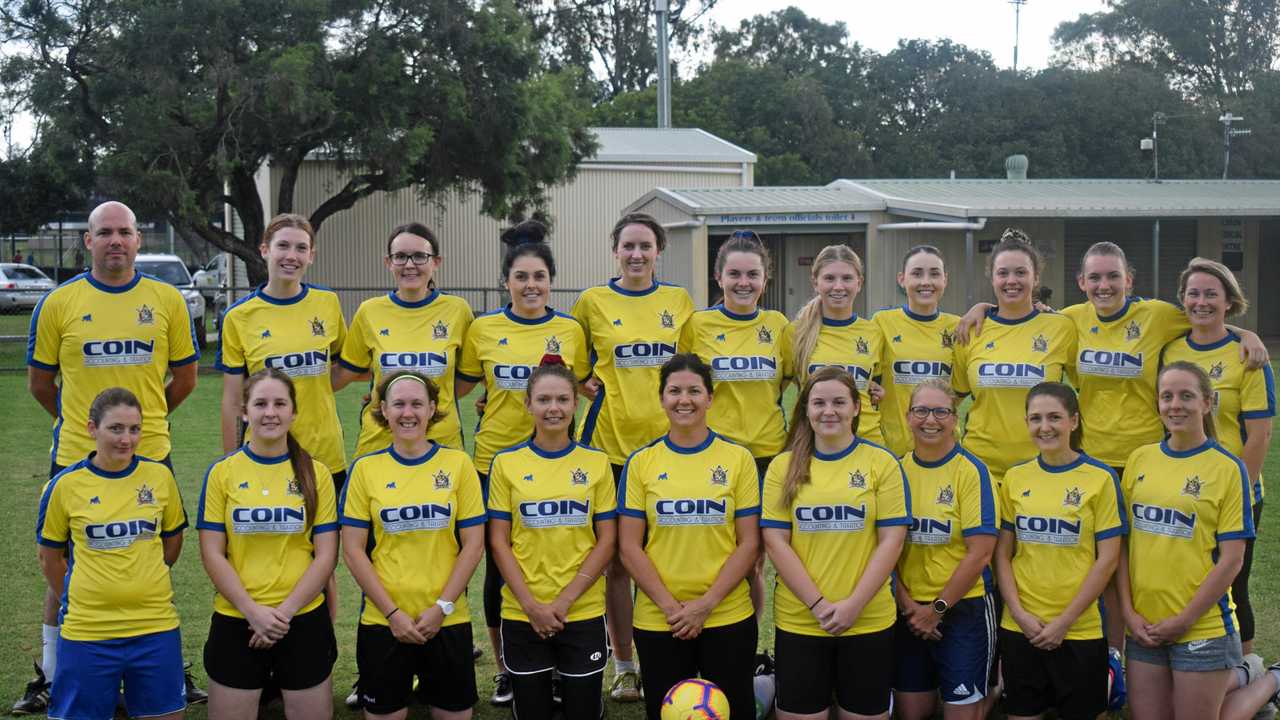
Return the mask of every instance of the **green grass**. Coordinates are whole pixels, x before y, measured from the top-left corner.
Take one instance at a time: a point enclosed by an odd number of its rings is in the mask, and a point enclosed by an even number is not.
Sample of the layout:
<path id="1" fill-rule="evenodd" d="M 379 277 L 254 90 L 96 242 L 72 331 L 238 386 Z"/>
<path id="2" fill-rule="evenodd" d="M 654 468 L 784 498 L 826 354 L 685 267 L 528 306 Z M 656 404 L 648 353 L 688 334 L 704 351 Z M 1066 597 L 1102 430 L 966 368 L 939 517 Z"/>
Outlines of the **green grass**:
<path id="1" fill-rule="evenodd" d="M 9 423 L 0 522 L 0 575 L 9 579 L 5 596 L 10 620 L 0 627 L 0 701 L 11 702 L 31 675 L 31 661 L 39 656 L 39 620 L 44 586 L 35 562 L 35 546 L 32 535 L 39 490 L 47 478 L 50 420 L 26 392 L 24 373 L 0 373 L 0 415 L 16 421 Z M 222 455 L 218 424 L 220 376 L 202 372 L 196 391 L 172 416 L 173 461 L 189 512 L 194 512 L 203 473 L 208 464 Z M 1257 649 L 1272 660 L 1280 651 L 1280 554 L 1273 530 L 1280 521 L 1275 502 L 1268 503 L 1256 551 L 1251 586 L 1258 630 Z M 186 657 L 199 664 L 212 604 L 213 589 L 200 563 L 195 532 L 188 533 L 185 551 L 174 569 L 173 579 L 182 626 Z M 349 574 L 340 566 L 339 658 L 334 673 L 336 718 L 358 718 L 341 704 L 354 678 L 356 613 L 359 593 Z M 475 668 L 482 700 L 476 707 L 476 718 L 509 718 L 509 710 L 489 707 L 487 698 L 492 689 L 493 661 L 478 601 L 473 610 L 473 625 L 476 641 L 486 652 Z M 337 395 L 349 453 L 354 447 L 361 388 L 352 386 Z M 610 718 L 640 718 L 643 714 L 640 705 L 608 704 Z M 476 420 L 472 402 L 462 402 L 463 428 L 473 428 Z M 771 613 L 766 611 L 761 646 L 773 647 Z M 1268 455 L 1267 467 L 1280 468 L 1280 432 Z M 482 571 L 471 581 L 470 596 L 479 599 Z M 192 707 L 188 717 L 202 719 L 208 715 L 204 706 Z M 0 316 L 0 334 L 5 334 L 14 316 Z M 783 406 L 790 407 L 795 393 L 791 389 Z M 1280 493 L 1280 481 L 1273 481 L 1272 492 Z M 278 705 L 271 717 L 283 717 Z M 196 669 L 201 683 L 204 671 Z"/>

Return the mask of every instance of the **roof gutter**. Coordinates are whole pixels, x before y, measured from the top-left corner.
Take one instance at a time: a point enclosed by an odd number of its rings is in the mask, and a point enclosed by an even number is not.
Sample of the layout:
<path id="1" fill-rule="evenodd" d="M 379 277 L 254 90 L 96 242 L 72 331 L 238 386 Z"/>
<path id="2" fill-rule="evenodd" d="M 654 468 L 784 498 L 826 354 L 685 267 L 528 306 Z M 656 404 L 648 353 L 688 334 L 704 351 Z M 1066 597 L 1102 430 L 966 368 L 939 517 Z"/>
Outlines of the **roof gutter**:
<path id="1" fill-rule="evenodd" d="M 876 226 L 877 231 L 888 230 L 953 230 L 980 231 L 984 229 L 987 222 L 987 218 L 978 218 L 976 222 L 911 222 L 889 223 Z"/>

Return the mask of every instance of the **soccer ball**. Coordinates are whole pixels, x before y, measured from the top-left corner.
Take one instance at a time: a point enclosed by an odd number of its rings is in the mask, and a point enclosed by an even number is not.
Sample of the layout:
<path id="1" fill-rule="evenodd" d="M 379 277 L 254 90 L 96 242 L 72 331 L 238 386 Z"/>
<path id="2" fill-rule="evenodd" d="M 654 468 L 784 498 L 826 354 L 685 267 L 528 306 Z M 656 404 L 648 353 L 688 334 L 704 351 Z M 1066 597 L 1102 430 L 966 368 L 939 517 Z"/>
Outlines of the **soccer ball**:
<path id="1" fill-rule="evenodd" d="M 677 682 L 668 692 L 662 701 L 660 714 L 661 720 L 727 720 L 730 716 L 728 699 L 720 688 L 713 683 L 702 679 L 688 679 Z"/>

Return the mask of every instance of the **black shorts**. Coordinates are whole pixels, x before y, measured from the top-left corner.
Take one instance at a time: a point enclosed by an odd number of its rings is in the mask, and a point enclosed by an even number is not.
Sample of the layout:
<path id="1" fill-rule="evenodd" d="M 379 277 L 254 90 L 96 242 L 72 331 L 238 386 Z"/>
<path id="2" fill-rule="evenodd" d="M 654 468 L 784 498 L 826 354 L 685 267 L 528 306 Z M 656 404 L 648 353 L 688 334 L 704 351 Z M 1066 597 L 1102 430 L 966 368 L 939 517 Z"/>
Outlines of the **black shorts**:
<path id="1" fill-rule="evenodd" d="M 209 678 L 223 686 L 253 691 L 271 684 L 284 690 L 304 690 L 320 684 L 329 677 L 337 657 L 337 647 L 334 632 L 326 603 L 312 610 L 293 617 L 288 633 L 270 649 L 251 649 L 248 644 L 253 632 L 247 620 L 218 613 L 213 613 L 203 653 L 203 662 Z"/>
<path id="2" fill-rule="evenodd" d="M 372 714 L 390 714 L 405 708 L 414 694 L 413 679 L 415 675 L 419 678 L 418 699 L 430 706 L 457 713 L 472 708 L 478 699 L 475 677 L 471 626 L 468 622 L 447 626 L 424 645 L 403 644 L 395 639 L 388 626 L 362 624 L 358 625 L 357 644 L 358 689 L 365 709 Z"/>
<path id="3" fill-rule="evenodd" d="M 51 461 L 48 479 L 51 479 L 68 467 L 57 463 L 56 459 Z M 167 455 L 158 462 L 165 465 L 173 473 L 173 466 L 171 460 L 171 455 Z"/>
<path id="4" fill-rule="evenodd" d="M 894 665 L 893 659 L 894 631 L 892 627 L 877 632 L 842 637 L 801 635 L 777 629 L 775 642 L 777 695 L 776 704 L 779 709 L 798 714 L 822 713 L 832 705 L 832 696 L 844 711 L 857 714 L 876 715 L 889 711 Z"/>
<path id="5" fill-rule="evenodd" d="M 647 717 L 656 720 L 660 715 L 662 702 L 669 689 L 681 680 L 700 677 L 718 685 L 729 701 L 731 717 L 750 718 L 756 714 L 753 681 L 758 633 L 755 617 L 749 617 L 736 623 L 705 629 L 693 640 L 678 640 L 669 632 L 634 629 L 634 642 L 643 670 L 641 678 Z"/>
<path id="6" fill-rule="evenodd" d="M 1033 716 L 1042 714 L 1051 707 L 1056 709 L 1061 720 L 1093 720 L 1108 708 L 1108 648 L 1105 638 L 1086 640 L 1066 640 L 1057 649 L 1045 651 L 1034 647 L 1022 632 L 999 629 L 999 642 L 1005 686 L 1005 711 L 1011 715 Z"/>
<path id="7" fill-rule="evenodd" d="M 541 638 L 534 631 L 529 622 L 502 618 L 501 632 L 504 663 L 513 675 L 528 675 L 557 670 L 562 676 L 581 677 L 602 673 L 608 661 L 609 652 L 603 616 L 596 618 L 566 623 L 563 630 L 548 638 Z"/>

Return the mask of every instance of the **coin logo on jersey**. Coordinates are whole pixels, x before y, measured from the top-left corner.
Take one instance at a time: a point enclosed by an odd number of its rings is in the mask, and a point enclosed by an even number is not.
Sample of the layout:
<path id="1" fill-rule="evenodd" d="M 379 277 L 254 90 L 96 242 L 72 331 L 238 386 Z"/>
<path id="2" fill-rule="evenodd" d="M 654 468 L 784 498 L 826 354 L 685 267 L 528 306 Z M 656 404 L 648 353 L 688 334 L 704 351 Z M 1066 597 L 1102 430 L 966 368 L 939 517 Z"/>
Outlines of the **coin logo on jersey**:
<path id="1" fill-rule="evenodd" d="M 432 336 L 433 340 L 443 340 L 448 338 L 448 326 L 442 321 L 438 321 L 432 328 Z"/>
<path id="2" fill-rule="evenodd" d="M 866 489 L 866 479 L 864 475 L 860 470 L 856 470 L 856 471 L 849 473 L 849 488 L 856 489 Z"/>
<path id="3" fill-rule="evenodd" d="M 311 329 L 313 336 L 325 336 L 325 330 L 324 321 L 316 317 L 311 320 L 310 323 Z"/>
<path id="4" fill-rule="evenodd" d="M 571 474 L 571 484 L 576 485 L 588 485 L 588 474 L 580 468 L 576 468 Z"/>
<path id="5" fill-rule="evenodd" d="M 660 315 L 660 323 L 662 328 L 667 329 L 674 329 L 674 319 L 670 312 L 664 309 Z"/>
<path id="6" fill-rule="evenodd" d="M 1063 502 L 1063 507 L 1074 507 L 1079 508 L 1082 503 L 1082 493 L 1078 487 L 1067 490 Z"/>
<path id="7" fill-rule="evenodd" d="M 1126 327 L 1126 341 L 1132 341 L 1140 339 L 1141 331 L 1136 321 L 1131 320 L 1129 324 Z"/>
<path id="8" fill-rule="evenodd" d="M 145 483 L 136 490 L 137 506 L 154 505 L 155 503 L 155 498 L 152 490 Z"/>
<path id="9" fill-rule="evenodd" d="M 855 342 L 855 346 L 857 354 L 869 354 L 869 345 L 865 338 L 861 337 L 858 337 Z"/>
<path id="10" fill-rule="evenodd" d="M 954 504 L 954 491 L 950 483 L 940 489 L 936 500 L 936 504 L 951 506 Z"/>
<path id="11" fill-rule="evenodd" d="M 1043 353 L 1048 351 L 1048 340 L 1041 334 L 1033 338 L 1033 351 Z"/>
<path id="12" fill-rule="evenodd" d="M 727 486 L 728 482 L 727 471 L 722 466 L 718 465 L 712 470 L 710 481 L 712 485 L 721 486 Z"/>
<path id="13" fill-rule="evenodd" d="M 1200 497 L 1202 484 L 1198 476 L 1187 477 L 1184 487 L 1181 492 L 1181 494 L 1190 496 L 1198 500 Z"/>
<path id="14" fill-rule="evenodd" d="M 761 326 L 758 330 L 758 342 L 762 344 L 771 344 L 773 341 L 771 333 L 767 327 Z"/>
<path id="15" fill-rule="evenodd" d="M 437 490 L 448 489 L 450 486 L 450 477 L 444 470 L 439 470 L 433 477 L 434 488 Z"/>
<path id="16" fill-rule="evenodd" d="M 84 367 L 96 367 L 130 365 L 145 365 L 151 363 L 156 340 L 127 339 L 113 340 L 93 340 L 85 342 L 81 347 Z"/>
<path id="17" fill-rule="evenodd" d="M 137 309 L 137 321 L 139 325 L 154 325 L 154 314 L 152 309 L 145 304 Z"/>
<path id="18" fill-rule="evenodd" d="M 546 354 L 559 354 L 561 346 L 559 341 L 554 335 L 546 338 L 545 351 Z"/>

